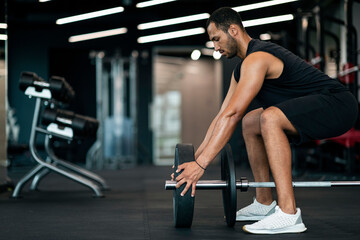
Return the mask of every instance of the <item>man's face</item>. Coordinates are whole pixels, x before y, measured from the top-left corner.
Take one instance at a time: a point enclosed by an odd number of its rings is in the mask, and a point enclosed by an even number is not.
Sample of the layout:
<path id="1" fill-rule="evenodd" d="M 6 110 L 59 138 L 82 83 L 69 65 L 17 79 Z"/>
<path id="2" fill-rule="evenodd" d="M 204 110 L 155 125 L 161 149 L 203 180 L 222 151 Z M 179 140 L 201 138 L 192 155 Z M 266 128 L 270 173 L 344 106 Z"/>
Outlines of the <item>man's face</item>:
<path id="1" fill-rule="evenodd" d="M 225 32 L 215 27 L 217 26 L 212 22 L 208 26 L 207 30 L 209 37 L 210 40 L 213 41 L 215 51 L 219 51 L 220 52 L 222 56 L 226 56 L 227 58 L 231 58 L 237 55 L 237 44 L 235 40 L 229 33 L 225 33 Z"/>

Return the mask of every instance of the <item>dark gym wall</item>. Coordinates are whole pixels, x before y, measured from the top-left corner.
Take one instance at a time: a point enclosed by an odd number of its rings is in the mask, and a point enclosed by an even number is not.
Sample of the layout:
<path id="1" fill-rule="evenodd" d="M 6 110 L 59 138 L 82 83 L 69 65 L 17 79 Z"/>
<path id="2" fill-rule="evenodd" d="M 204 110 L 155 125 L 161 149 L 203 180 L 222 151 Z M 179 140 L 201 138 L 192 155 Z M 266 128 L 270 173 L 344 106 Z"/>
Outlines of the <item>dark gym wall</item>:
<path id="1" fill-rule="evenodd" d="M 68 109 L 82 115 L 87 115 L 92 117 L 96 117 L 96 104 L 95 75 L 96 77 L 95 67 L 89 57 L 89 50 L 87 49 L 53 48 L 55 49 L 49 49 L 49 76 L 60 76 L 66 79 L 72 87 L 75 92 L 75 97 L 69 106 Z"/>
<path id="2" fill-rule="evenodd" d="M 47 48 L 49 40 L 44 35 L 41 30 L 29 29 L 23 29 L 19 28 L 14 31 L 10 26 L 8 30 L 8 93 L 9 105 L 16 110 L 16 116 L 18 120 L 18 124 L 20 125 L 19 142 L 21 144 L 28 143 L 30 132 L 34 106 L 35 100 L 33 99 L 29 99 L 19 90 L 18 85 L 19 76 L 22 71 L 30 71 L 35 72 L 40 76 L 46 79 L 48 78 L 48 52 Z"/>

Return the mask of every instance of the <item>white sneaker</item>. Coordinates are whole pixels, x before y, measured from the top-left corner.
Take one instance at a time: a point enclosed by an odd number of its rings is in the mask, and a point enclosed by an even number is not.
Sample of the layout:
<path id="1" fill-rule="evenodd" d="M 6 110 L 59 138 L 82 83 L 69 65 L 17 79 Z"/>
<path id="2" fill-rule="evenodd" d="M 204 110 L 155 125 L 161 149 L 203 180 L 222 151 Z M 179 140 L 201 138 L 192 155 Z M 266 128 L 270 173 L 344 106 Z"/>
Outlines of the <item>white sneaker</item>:
<path id="1" fill-rule="evenodd" d="M 281 209 L 276 205 L 275 213 L 253 224 L 243 226 L 243 230 L 250 233 L 259 234 L 270 234 L 293 233 L 300 233 L 306 231 L 307 229 L 302 221 L 300 208 L 297 208 L 296 214 L 287 214 L 281 211 Z"/>
<path id="2" fill-rule="evenodd" d="M 257 202 L 255 198 L 254 199 L 253 203 L 237 211 L 236 216 L 236 221 L 257 221 L 262 219 L 274 213 L 275 212 L 275 208 L 277 203 L 274 201 L 269 205 L 265 205 L 258 202 Z"/>

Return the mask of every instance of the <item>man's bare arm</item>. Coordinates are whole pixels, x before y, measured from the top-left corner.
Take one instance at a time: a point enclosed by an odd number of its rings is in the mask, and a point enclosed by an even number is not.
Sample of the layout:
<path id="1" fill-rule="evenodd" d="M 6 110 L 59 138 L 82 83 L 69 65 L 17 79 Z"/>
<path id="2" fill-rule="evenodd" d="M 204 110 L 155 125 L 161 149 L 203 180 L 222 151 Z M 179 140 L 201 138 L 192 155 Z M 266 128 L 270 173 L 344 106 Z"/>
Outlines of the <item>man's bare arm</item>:
<path id="1" fill-rule="evenodd" d="M 215 125 L 211 136 L 206 146 L 203 150 L 201 155 L 198 158 L 199 163 L 203 164 L 206 168 L 209 164 L 221 150 L 229 140 L 235 130 L 238 123 L 242 118 L 249 105 L 260 90 L 267 73 L 268 66 L 267 62 L 259 59 L 258 54 L 252 54 L 243 62 L 241 70 L 241 76 L 234 93 L 231 97 L 228 104 L 219 117 Z"/>
<path id="2" fill-rule="evenodd" d="M 212 121 L 207 131 L 207 132 L 203 141 L 197 150 L 195 154 L 195 159 L 197 159 L 200 155 L 208 143 L 213 131 L 216 124 L 219 118 L 222 113 L 226 108 L 232 96 L 235 91 L 237 84 L 237 83 L 234 77 L 234 74 L 232 74 L 230 85 L 226 96 L 218 113 L 214 119 Z"/>

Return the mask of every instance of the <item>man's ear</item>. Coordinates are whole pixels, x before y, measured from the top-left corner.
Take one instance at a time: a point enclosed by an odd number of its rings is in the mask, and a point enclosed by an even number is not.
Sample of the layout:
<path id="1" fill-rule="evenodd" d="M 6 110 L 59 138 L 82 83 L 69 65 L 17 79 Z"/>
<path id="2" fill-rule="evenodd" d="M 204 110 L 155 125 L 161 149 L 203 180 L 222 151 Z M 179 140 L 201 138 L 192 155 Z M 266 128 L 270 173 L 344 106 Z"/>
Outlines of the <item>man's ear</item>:
<path id="1" fill-rule="evenodd" d="M 238 26 L 235 24 L 231 24 L 229 27 L 228 32 L 232 37 L 237 36 L 235 35 L 239 34 L 239 30 L 240 30 Z"/>

